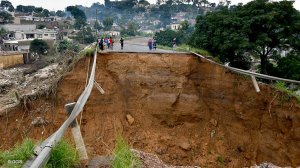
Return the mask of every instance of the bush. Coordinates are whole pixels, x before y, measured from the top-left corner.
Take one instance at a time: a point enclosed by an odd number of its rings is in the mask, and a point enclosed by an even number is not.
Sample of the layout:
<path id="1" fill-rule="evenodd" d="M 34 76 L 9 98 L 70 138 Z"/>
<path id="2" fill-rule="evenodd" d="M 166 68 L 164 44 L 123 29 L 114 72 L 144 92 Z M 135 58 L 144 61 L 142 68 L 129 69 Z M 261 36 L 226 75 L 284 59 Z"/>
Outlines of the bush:
<path id="1" fill-rule="evenodd" d="M 178 32 L 173 31 L 173 30 L 168 29 L 164 31 L 157 32 L 155 35 L 157 42 L 157 44 L 165 46 L 172 47 L 173 43 L 173 39 L 176 38 L 177 45 L 181 44 L 183 40 L 183 35 L 180 31 Z"/>
<path id="2" fill-rule="evenodd" d="M 136 168 L 140 166 L 140 162 L 138 158 L 130 149 L 128 145 L 125 141 L 121 136 L 118 136 L 116 140 L 113 159 L 111 164 L 113 168 Z"/>
<path id="3" fill-rule="evenodd" d="M 34 39 L 30 44 L 30 52 L 33 52 L 39 54 L 46 54 L 49 48 L 50 48 L 46 41 L 38 39 Z"/>

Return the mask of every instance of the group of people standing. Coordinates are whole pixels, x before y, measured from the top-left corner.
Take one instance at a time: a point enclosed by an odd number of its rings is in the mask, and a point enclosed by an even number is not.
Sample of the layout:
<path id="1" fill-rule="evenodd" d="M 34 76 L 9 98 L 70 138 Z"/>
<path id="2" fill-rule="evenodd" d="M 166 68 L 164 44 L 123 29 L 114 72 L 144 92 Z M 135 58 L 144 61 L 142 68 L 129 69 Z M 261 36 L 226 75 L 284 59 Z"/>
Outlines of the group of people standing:
<path id="1" fill-rule="evenodd" d="M 156 39 L 149 39 L 148 41 L 148 45 L 150 52 L 152 50 L 156 50 L 157 46 L 156 47 L 157 44 Z"/>
<path id="2" fill-rule="evenodd" d="M 114 41 L 112 37 L 107 38 L 106 36 L 105 38 L 101 38 L 97 40 L 97 44 L 98 44 L 100 50 L 104 50 L 105 48 L 106 45 L 108 50 L 109 49 L 113 50 L 113 47 Z M 123 38 L 121 36 L 120 42 L 121 46 L 121 50 L 123 50 L 124 42 Z"/>
<path id="3" fill-rule="evenodd" d="M 104 50 L 105 46 L 107 46 L 107 49 L 113 49 L 113 45 L 114 41 L 112 37 L 106 38 L 108 37 L 106 37 L 98 39 L 98 43 L 99 47 L 100 50 Z"/>

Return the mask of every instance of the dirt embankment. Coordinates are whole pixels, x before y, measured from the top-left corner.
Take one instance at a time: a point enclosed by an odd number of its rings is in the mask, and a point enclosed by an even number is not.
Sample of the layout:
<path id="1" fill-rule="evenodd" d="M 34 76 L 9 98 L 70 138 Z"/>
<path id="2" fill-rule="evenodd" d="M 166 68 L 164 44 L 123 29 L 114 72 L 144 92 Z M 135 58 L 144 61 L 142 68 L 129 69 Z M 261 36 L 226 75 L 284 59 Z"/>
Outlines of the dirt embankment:
<path id="1" fill-rule="evenodd" d="M 147 152 L 156 153 L 166 164 L 181 165 L 189 165 L 215 167 L 240 167 L 252 165 L 267 161 L 280 166 L 300 166 L 300 109 L 296 101 L 287 99 L 285 95 L 272 89 L 266 85 L 260 85 L 261 93 L 256 93 L 250 79 L 233 73 L 220 67 L 192 55 L 184 54 L 163 54 L 111 53 L 99 55 L 97 62 L 96 81 L 100 83 L 105 91 L 103 96 L 95 87 L 84 109 L 81 122 L 81 127 L 85 142 L 90 156 L 103 155 L 110 155 L 114 145 L 114 140 L 117 133 L 121 133 L 134 148 Z M 25 111 L 21 108 L 0 117 L 1 140 L 0 149 L 8 149 L 25 134 L 36 139 L 45 138 L 56 130 L 67 117 L 63 108 L 65 104 L 77 100 L 86 84 L 86 70 L 89 59 L 85 58 L 78 63 L 73 70 L 59 84 L 56 97 L 42 98 L 31 102 L 30 111 Z M 47 125 L 32 125 L 32 121 L 38 117 L 41 117 L 49 122 Z M 131 115 L 134 120 L 130 125 L 126 117 L 127 113 Z M 51 107 L 56 104 L 56 108 Z"/>

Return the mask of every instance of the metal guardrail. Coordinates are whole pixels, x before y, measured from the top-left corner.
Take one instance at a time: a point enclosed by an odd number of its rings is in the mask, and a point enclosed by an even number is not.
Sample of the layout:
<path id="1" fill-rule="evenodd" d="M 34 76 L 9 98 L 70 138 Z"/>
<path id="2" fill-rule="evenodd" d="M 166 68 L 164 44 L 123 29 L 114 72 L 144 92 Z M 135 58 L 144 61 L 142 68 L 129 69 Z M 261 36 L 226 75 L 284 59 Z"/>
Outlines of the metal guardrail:
<path id="1" fill-rule="evenodd" d="M 44 167 L 47 163 L 50 157 L 52 149 L 60 140 L 64 134 L 66 130 L 72 122 L 79 115 L 88 99 L 93 88 L 96 68 L 97 52 L 97 47 L 94 54 L 94 59 L 92 68 L 88 84 L 87 86 L 80 96 L 76 104 L 69 117 L 58 130 L 47 139 L 46 140 L 42 142 L 40 146 L 36 147 L 34 151 L 37 156 L 34 160 L 29 161 L 22 167 L 27 168 L 40 168 Z"/>
<path id="2" fill-rule="evenodd" d="M 263 79 L 274 80 L 287 82 L 289 83 L 293 83 L 300 84 L 300 81 L 287 79 L 283 78 L 276 77 L 262 74 L 257 73 L 249 71 L 236 68 L 223 65 L 215 62 L 209 59 L 205 58 L 205 57 L 194 52 L 192 52 L 193 54 L 206 60 L 218 65 L 235 72 L 246 75 L 253 76 Z"/>

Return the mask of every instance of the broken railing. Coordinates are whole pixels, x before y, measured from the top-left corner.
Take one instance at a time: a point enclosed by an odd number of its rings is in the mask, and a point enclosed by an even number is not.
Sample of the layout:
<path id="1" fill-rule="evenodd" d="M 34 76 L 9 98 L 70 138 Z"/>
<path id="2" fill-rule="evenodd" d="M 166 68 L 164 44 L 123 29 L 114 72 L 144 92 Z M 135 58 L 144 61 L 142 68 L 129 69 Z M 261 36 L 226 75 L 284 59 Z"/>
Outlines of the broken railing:
<path id="1" fill-rule="evenodd" d="M 215 62 L 211 60 L 206 58 L 203 56 L 193 52 L 191 52 L 195 55 L 211 62 L 214 64 L 216 64 L 230 70 L 240 74 L 249 75 L 251 77 L 254 87 L 256 91 L 256 92 L 260 92 L 260 90 L 257 82 L 255 77 L 263 79 L 272 80 L 281 81 L 285 82 L 292 83 L 300 84 L 300 81 L 293 80 L 281 78 L 267 75 L 257 73 L 249 71 L 236 68 L 228 66 L 223 65 Z"/>
<path id="2" fill-rule="evenodd" d="M 89 97 L 94 85 L 94 83 L 96 83 L 94 79 L 95 75 L 96 68 L 97 52 L 97 47 L 94 53 L 94 55 L 93 65 L 92 66 L 90 75 L 87 86 L 78 99 L 68 118 L 57 131 L 44 141 L 38 146 L 34 149 L 34 154 L 37 156 L 31 160 L 28 160 L 23 167 L 26 168 L 40 168 L 44 167 L 47 163 L 50 157 L 53 148 L 60 140 L 69 126 L 73 122 L 83 109 L 83 108 Z M 98 84 L 97 87 L 102 89 Z"/>

